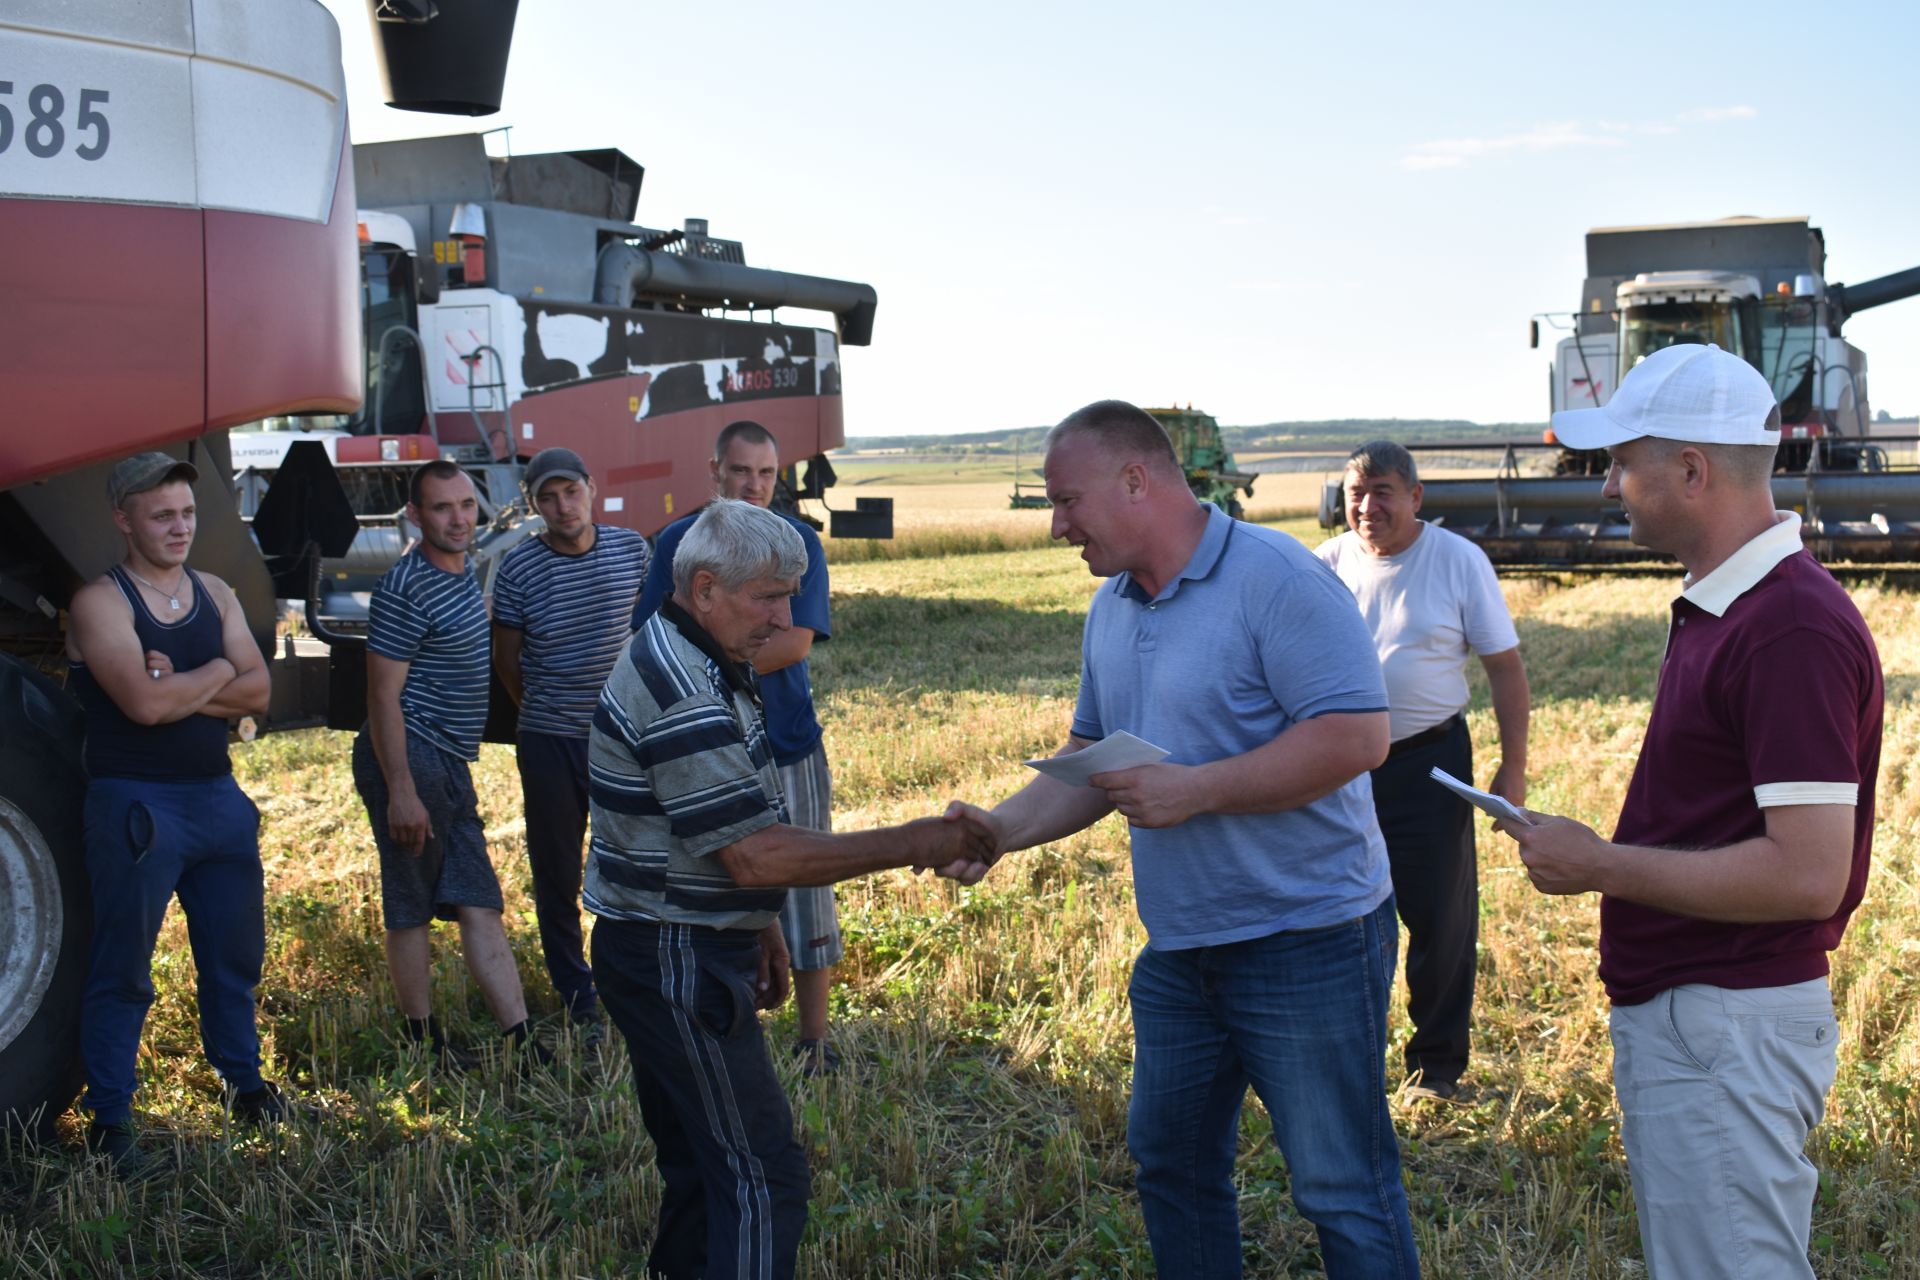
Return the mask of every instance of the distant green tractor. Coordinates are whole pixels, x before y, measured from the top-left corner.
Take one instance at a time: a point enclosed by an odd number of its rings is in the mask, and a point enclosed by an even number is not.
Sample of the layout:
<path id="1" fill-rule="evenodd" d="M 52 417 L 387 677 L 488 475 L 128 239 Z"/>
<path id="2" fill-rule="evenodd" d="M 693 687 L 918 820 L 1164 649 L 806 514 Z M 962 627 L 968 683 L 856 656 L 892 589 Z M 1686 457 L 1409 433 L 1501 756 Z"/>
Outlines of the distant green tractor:
<path id="1" fill-rule="evenodd" d="M 1188 408 L 1158 408 L 1146 410 L 1167 432 L 1196 498 L 1212 503 L 1237 519 L 1243 514 L 1243 506 L 1235 495 L 1237 490 L 1251 497 L 1255 475 L 1239 472 L 1231 451 L 1226 447 L 1214 417 Z M 1031 492 L 1037 487 L 1016 482 L 1011 502 L 1012 508 L 1043 507 L 1049 505 L 1043 493 Z"/>

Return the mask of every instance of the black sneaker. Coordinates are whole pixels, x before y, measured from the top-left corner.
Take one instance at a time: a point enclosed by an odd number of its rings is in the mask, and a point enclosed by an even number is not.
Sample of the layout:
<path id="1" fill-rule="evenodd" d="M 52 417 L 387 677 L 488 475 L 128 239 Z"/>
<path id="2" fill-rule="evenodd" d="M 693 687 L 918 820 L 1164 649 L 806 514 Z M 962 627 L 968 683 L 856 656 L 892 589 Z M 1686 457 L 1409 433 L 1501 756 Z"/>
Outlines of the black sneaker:
<path id="1" fill-rule="evenodd" d="M 551 1066 L 555 1060 L 555 1056 L 549 1047 L 535 1035 L 530 1022 L 524 1021 L 503 1032 L 503 1040 L 512 1057 L 514 1069 L 522 1073 L 541 1067 Z"/>
<path id="2" fill-rule="evenodd" d="M 281 1090 L 271 1082 L 263 1082 L 258 1088 L 241 1092 L 229 1092 L 227 1098 L 228 1107 L 234 1119 L 243 1124 L 258 1128 L 276 1124 L 288 1118 L 293 1109 Z"/>
<path id="3" fill-rule="evenodd" d="M 794 1056 L 801 1060 L 801 1075 L 809 1079 L 837 1074 L 842 1066 L 841 1058 L 831 1041 L 823 1039 L 803 1039 L 795 1045 Z"/>
<path id="4" fill-rule="evenodd" d="M 1459 1093 L 1459 1086 L 1455 1082 L 1435 1079 L 1430 1081 L 1424 1080 L 1408 1085 L 1404 1094 L 1410 1101 L 1434 1103 L 1442 1103 L 1455 1101 Z"/>
<path id="5" fill-rule="evenodd" d="M 476 1072 L 484 1065 L 481 1055 L 469 1048 L 444 1039 L 432 1046 L 435 1061 L 440 1068 L 452 1074 L 462 1075 Z"/>
<path id="6" fill-rule="evenodd" d="M 109 1163 L 114 1176 L 123 1183 L 137 1184 L 171 1171 L 173 1162 L 170 1155 L 152 1151 L 140 1145 L 133 1123 L 129 1120 L 106 1125 L 96 1122 L 91 1125 L 86 1136 L 86 1145 L 89 1152 L 104 1157 Z"/>

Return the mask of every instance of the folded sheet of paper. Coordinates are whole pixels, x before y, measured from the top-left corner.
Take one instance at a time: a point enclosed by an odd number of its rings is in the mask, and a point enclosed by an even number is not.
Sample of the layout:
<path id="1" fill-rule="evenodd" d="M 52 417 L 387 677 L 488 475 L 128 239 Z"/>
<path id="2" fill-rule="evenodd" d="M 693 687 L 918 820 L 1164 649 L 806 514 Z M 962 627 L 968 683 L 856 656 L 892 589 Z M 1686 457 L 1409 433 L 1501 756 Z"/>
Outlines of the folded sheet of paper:
<path id="1" fill-rule="evenodd" d="M 1524 825 L 1536 825 L 1504 797 L 1475 788 L 1435 766 L 1429 773 L 1433 779 L 1456 793 L 1475 807 L 1497 819 L 1508 819 Z"/>
<path id="2" fill-rule="evenodd" d="M 1028 766 L 1069 785 L 1086 786 L 1090 777 L 1095 774 L 1127 769 L 1158 762 L 1170 755 L 1168 751 L 1120 729 L 1083 750 L 1071 754 L 1025 760 Z"/>

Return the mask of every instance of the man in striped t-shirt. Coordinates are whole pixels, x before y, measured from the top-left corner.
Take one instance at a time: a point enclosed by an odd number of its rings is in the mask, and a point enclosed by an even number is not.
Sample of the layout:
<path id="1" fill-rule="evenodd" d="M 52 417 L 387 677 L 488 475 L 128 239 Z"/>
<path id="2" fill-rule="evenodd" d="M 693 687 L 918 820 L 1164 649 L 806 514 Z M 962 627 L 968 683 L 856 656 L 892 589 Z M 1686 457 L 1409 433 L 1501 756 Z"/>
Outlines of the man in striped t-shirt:
<path id="1" fill-rule="evenodd" d="M 368 721 L 353 746 L 353 770 L 380 856 L 386 956 L 409 1041 L 430 1042 L 447 1066 L 472 1066 L 472 1058 L 448 1043 L 431 1013 L 429 925 L 434 918 L 458 921 L 467 965 L 505 1036 L 518 1045 L 528 1038 L 523 990 L 501 922 L 502 896 L 487 850 L 468 765 L 476 760 L 488 704 L 488 624 L 484 601 L 466 553 L 477 528 L 477 498 L 470 478 L 451 461 L 425 464 L 412 478 L 407 515 L 422 532 L 422 541 L 381 578 L 371 597 L 367 661 Z"/>
<path id="2" fill-rule="evenodd" d="M 644 538 L 632 530 L 593 523 L 594 487 L 583 460 L 571 450 L 549 447 L 530 460 L 525 478 L 527 493 L 544 520 L 546 530 L 507 553 L 497 574 L 493 600 L 493 663 L 505 689 L 520 708 L 516 758 L 523 786 L 526 842 L 543 953 L 550 977 L 576 1026 L 593 1024 L 599 1019 L 593 977 L 584 955 L 578 904 L 582 873 L 582 844 L 588 816 L 587 738 L 599 692 L 631 633 L 630 615 L 647 573 L 650 552 Z"/>
<path id="3" fill-rule="evenodd" d="M 789 825 L 752 665 L 756 654 L 793 625 L 791 599 L 808 562 L 803 540 L 783 518 L 747 502 L 722 499 L 709 505 L 681 541 L 674 564 L 674 592 L 646 622 L 616 663 L 595 712 L 590 741 L 592 832 L 584 901 L 598 918 L 592 942 L 599 996 L 627 1043 L 644 1122 L 653 1138 L 664 1188 L 648 1275 L 792 1277 L 805 1218 L 810 1175 L 754 1009 L 775 1007 L 785 999 L 789 960 L 778 917 L 789 886 L 821 885 L 895 866 L 933 866 L 970 882 L 984 873 L 991 834 L 972 814 L 871 831 L 839 834 Z"/>

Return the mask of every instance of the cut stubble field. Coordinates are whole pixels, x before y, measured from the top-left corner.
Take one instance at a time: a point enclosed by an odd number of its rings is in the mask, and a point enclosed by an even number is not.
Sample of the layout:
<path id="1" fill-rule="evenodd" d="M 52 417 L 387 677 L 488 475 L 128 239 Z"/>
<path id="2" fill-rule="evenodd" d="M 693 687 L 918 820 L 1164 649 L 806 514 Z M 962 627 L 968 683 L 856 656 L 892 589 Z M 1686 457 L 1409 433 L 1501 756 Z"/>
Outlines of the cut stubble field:
<path id="1" fill-rule="evenodd" d="M 660 1189 L 620 1048 L 593 1054 L 561 1035 L 559 1066 L 516 1080 L 497 1069 L 450 1081 L 401 1056 L 380 951 L 376 869 L 341 735 L 301 732 L 238 750 L 238 775 L 263 810 L 270 941 L 260 1001 L 270 1067 L 311 1109 L 266 1137 L 228 1134 L 197 1047 L 185 925 L 175 912 L 162 932 L 137 1105 L 183 1163 L 179 1177 L 128 1191 L 63 1150 L 16 1151 L 0 1189 L 0 1272 L 53 1276 L 612 1276 L 640 1271 Z M 1110 818 L 1084 834 L 1010 859 L 972 890 L 892 872 L 840 888 L 848 955 L 834 996 L 833 1025 L 851 1066 L 837 1077 L 805 1081 L 787 1068 L 791 1007 L 767 1022 L 815 1173 L 812 1215 L 799 1266 L 804 1277 L 1141 1277 L 1153 1274 L 1124 1141 L 1131 1047 L 1126 978 L 1143 936 L 1134 912 L 1124 824 Z M 1598 908 L 1591 898 L 1545 898 L 1531 889 L 1506 838 L 1480 830 L 1483 905 L 1475 1052 L 1462 1105 L 1394 1104 L 1418 1240 L 1429 1277 L 1614 1277 L 1644 1275 L 1611 1096 L 1605 1000 L 1594 974 Z M 817 649 L 814 676 L 835 777 L 837 825 L 849 829 L 936 812 L 950 796 L 992 802 L 1023 783 L 1023 760 L 1063 739 L 1078 677 L 1080 624 L 1096 584 L 1071 552 L 1041 546 L 963 554 L 970 520 L 1033 519 L 1044 544 L 1045 512 L 1004 512 L 997 501 L 902 525 L 923 554 L 858 562 L 833 545 L 835 639 Z M 1808 1152 L 1821 1170 L 1813 1259 L 1822 1277 L 1920 1276 L 1920 870 L 1920 592 L 1912 580 L 1866 578 L 1849 584 L 1880 644 L 1889 689 L 1874 874 L 1833 970 L 1842 1030 L 1839 1079 Z M 1531 805 L 1608 827 L 1622 798 L 1647 714 L 1673 583 L 1659 578 L 1526 576 L 1506 579 L 1535 692 Z M 1238 1169 L 1248 1275 L 1318 1275 L 1312 1229 L 1293 1212 L 1263 1112 L 1248 1098 Z M 487 747 L 476 775 L 520 967 L 537 1013 L 557 1011 L 537 953 L 512 752 Z M 443 933 L 434 976 L 442 1013 L 479 1039 L 490 1022 Z M 1496 743 L 1484 683 L 1476 681 L 1470 719 L 1484 783 Z M 1409 1028 L 1398 993 L 1390 1015 L 1389 1062 L 1397 1062 Z M 1281 526 L 1311 544 L 1320 532 L 1298 518 Z M 904 509 L 939 484 L 900 486 Z"/>

